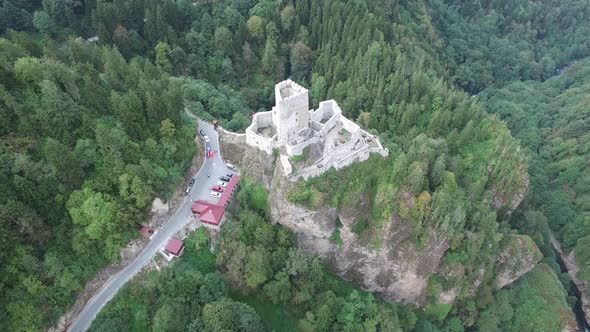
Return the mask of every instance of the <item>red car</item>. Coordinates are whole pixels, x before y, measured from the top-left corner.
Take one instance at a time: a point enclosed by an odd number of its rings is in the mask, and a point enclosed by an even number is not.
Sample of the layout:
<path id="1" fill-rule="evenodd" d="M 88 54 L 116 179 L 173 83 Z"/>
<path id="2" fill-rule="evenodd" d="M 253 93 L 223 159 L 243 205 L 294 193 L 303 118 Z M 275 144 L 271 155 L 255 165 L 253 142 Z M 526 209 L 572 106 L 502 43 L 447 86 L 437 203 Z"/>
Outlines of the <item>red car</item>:
<path id="1" fill-rule="evenodd" d="M 210 150 L 210 151 L 207 152 L 207 157 L 209 158 L 213 158 L 214 156 L 214 152 Z"/>
<path id="2" fill-rule="evenodd" d="M 223 192 L 223 188 L 219 186 L 213 186 L 211 189 L 214 191 L 222 193 L 220 192 Z"/>

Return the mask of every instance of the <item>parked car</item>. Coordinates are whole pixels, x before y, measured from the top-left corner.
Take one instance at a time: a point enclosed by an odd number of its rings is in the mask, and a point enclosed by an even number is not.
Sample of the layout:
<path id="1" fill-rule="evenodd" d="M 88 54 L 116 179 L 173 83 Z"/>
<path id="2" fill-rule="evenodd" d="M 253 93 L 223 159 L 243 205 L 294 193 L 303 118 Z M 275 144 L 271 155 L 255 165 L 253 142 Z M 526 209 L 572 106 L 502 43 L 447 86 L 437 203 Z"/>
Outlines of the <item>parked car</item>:
<path id="1" fill-rule="evenodd" d="M 206 149 L 207 151 L 211 151 L 211 147 L 210 143 L 206 143 Z"/>
<path id="2" fill-rule="evenodd" d="M 227 186 L 227 182 L 219 181 L 217 183 L 218 186 L 225 188 Z"/>
<path id="3" fill-rule="evenodd" d="M 214 186 L 210 189 L 212 190 L 220 193 L 223 192 L 223 188 L 219 186 Z"/>
<path id="4" fill-rule="evenodd" d="M 192 178 L 189 183 L 185 191 L 185 195 L 188 195 L 189 194 L 191 189 L 195 182 L 195 180 L 196 179 Z"/>
<path id="5" fill-rule="evenodd" d="M 216 192 L 212 191 L 211 194 L 211 196 L 217 198 L 221 197 L 221 194 L 218 192 Z"/>
<path id="6" fill-rule="evenodd" d="M 208 158 L 212 158 L 214 157 L 214 153 L 211 149 L 210 151 L 208 151 L 206 155 L 207 155 Z"/>
<path id="7" fill-rule="evenodd" d="M 210 140 L 206 134 L 204 137 L 205 142 L 208 143 L 210 142 Z"/>
<path id="8" fill-rule="evenodd" d="M 227 173 L 226 176 L 230 178 L 231 178 L 235 175 L 232 173 Z"/>
<path id="9" fill-rule="evenodd" d="M 205 133 L 202 129 L 200 130 L 199 131 L 200 135 L 203 137 L 207 136 L 206 135 Z"/>
<path id="10" fill-rule="evenodd" d="M 228 168 L 235 172 L 236 172 L 239 170 L 236 168 L 237 167 L 229 163 L 226 164 L 227 168 Z"/>
<path id="11" fill-rule="evenodd" d="M 231 179 L 225 176 L 223 176 L 219 178 L 221 179 L 220 180 L 227 182 L 231 181 L 229 180 Z"/>

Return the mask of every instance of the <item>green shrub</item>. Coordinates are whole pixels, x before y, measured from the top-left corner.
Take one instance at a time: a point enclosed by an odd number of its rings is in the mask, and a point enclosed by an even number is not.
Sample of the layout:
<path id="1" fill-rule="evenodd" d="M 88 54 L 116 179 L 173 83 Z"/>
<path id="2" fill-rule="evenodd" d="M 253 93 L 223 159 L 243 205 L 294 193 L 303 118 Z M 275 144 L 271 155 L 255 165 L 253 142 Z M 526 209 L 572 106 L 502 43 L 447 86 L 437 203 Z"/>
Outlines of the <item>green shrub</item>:
<path id="1" fill-rule="evenodd" d="M 343 244 L 343 242 L 340 236 L 340 230 L 338 227 L 332 234 L 329 239 L 334 242 L 335 242 L 338 248 L 342 248 L 341 247 Z"/>
<path id="2" fill-rule="evenodd" d="M 352 227 L 352 232 L 358 235 L 363 233 L 364 231 L 368 229 L 369 225 L 369 224 L 366 218 L 359 218 Z"/>
<path id="3" fill-rule="evenodd" d="M 437 321 L 442 322 L 447 316 L 451 308 L 451 304 L 431 304 L 425 308 L 425 313 L 428 317 Z"/>

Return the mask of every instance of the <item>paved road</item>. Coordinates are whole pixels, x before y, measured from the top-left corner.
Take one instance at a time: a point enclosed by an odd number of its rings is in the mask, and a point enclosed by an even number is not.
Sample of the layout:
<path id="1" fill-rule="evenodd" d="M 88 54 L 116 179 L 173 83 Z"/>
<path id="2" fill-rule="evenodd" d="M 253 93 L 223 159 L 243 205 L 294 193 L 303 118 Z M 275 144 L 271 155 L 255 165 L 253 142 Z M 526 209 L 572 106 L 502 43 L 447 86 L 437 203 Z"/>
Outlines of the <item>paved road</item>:
<path id="1" fill-rule="evenodd" d="M 136 258 L 125 268 L 110 278 L 96 294 L 87 302 L 85 306 L 69 327 L 68 332 L 81 332 L 88 329 L 92 321 L 109 300 L 116 294 L 121 287 L 146 265 L 157 252 L 166 245 L 167 241 L 188 222 L 191 214 L 191 203 L 197 199 L 205 199 L 213 202 L 218 199 L 210 196 L 210 189 L 218 181 L 219 177 L 229 172 L 219 153 L 219 145 L 218 136 L 212 125 L 199 120 L 198 125 L 199 129 L 203 130 L 210 139 L 211 147 L 215 153 L 213 158 L 206 158 L 200 170 L 193 176 L 196 180 L 189 196 L 185 197 L 180 206 L 161 229 L 154 234 L 150 242 Z"/>

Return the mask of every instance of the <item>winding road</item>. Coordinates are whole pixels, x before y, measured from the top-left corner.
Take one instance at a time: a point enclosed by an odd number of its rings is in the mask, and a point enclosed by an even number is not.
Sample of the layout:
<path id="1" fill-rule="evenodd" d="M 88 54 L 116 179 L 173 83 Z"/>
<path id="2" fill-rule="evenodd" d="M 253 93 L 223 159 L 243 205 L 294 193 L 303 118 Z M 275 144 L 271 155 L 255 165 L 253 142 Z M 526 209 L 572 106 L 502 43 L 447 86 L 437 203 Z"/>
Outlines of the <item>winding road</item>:
<path id="1" fill-rule="evenodd" d="M 219 140 L 218 135 L 211 124 L 198 120 L 198 130 L 203 130 L 210 139 L 211 148 L 214 152 L 214 158 L 206 158 L 200 170 L 193 176 L 195 183 L 189 195 L 186 196 L 179 207 L 166 223 L 152 236 L 150 242 L 130 264 L 107 280 L 104 284 L 85 305 L 82 310 L 70 325 L 67 331 L 74 332 L 82 332 L 87 330 L 98 313 L 118 291 L 121 287 L 145 266 L 159 250 L 165 246 L 171 237 L 189 222 L 191 215 L 191 204 L 194 200 L 203 199 L 211 201 L 217 200 L 210 195 L 210 188 L 215 185 L 219 178 L 229 172 L 219 153 Z"/>

